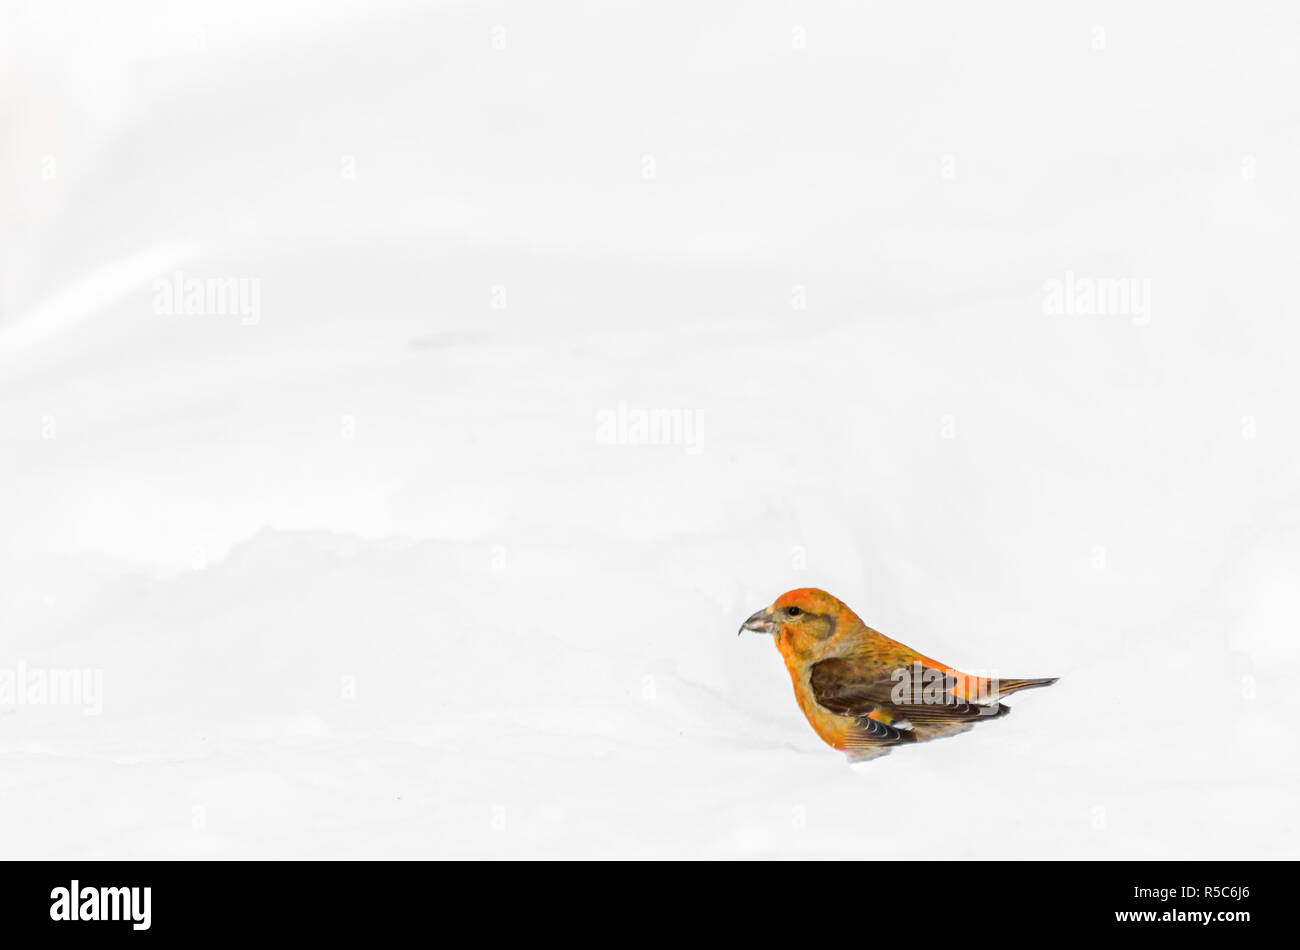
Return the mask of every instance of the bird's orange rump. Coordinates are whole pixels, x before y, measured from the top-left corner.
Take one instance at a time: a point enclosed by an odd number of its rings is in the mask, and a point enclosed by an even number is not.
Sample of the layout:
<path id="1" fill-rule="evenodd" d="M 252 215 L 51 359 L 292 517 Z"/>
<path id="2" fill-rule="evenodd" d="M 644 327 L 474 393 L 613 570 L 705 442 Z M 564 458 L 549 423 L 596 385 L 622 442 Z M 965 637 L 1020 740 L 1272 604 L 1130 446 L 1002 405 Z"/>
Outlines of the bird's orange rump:
<path id="1" fill-rule="evenodd" d="M 868 627 L 850 608 L 829 593 L 815 588 L 800 588 L 783 593 L 772 605 L 751 615 L 739 630 L 772 635 L 788 669 L 800 708 L 820 738 L 855 761 L 886 754 L 893 746 L 957 734 L 986 719 L 1000 718 L 1011 710 L 1000 701 L 1011 693 L 1056 682 L 1056 678 L 1006 679 L 968 675 L 916 651 Z"/>

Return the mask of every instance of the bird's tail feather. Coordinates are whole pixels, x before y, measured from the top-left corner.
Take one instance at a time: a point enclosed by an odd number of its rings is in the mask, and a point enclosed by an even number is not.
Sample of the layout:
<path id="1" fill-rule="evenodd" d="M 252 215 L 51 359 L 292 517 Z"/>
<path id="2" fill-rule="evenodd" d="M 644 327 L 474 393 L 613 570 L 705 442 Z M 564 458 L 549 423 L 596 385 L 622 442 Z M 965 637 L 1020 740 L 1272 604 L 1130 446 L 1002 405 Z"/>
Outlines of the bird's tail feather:
<path id="1" fill-rule="evenodd" d="M 1021 690 L 1049 686 L 1057 682 L 1059 677 L 1047 678 L 1005 679 L 997 680 L 997 697 L 1003 697 Z"/>

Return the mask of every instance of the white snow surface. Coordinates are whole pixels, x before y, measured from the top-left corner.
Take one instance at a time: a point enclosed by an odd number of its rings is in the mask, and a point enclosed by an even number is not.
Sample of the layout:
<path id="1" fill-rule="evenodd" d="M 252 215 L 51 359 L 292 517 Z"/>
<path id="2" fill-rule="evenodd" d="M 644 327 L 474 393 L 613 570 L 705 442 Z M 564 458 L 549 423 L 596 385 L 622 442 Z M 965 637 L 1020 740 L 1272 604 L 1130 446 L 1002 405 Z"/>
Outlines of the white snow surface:
<path id="1" fill-rule="evenodd" d="M 0 703 L 0 856 L 16 858 L 1297 858 L 1298 737 L 1288 692 L 1300 653 L 1300 488 L 1295 263 L 1300 197 L 1300 11 L 1282 4 L 1050 7 L 810 3 L 223 3 L 8 4 L 0 49 L 0 670 L 96 671 L 103 705 Z M 1063 680 L 1014 699 L 1011 717 L 852 767 L 803 721 L 773 642 L 736 627 L 789 587 L 830 589 L 876 628 L 961 668 Z M 184 277 L 256 281 L 259 316 L 159 313 L 156 281 Z M 1052 281 L 1144 281 L 1148 312 L 1054 313 Z M 609 414 L 672 409 L 691 426 L 668 445 L 605 437 Z"/>

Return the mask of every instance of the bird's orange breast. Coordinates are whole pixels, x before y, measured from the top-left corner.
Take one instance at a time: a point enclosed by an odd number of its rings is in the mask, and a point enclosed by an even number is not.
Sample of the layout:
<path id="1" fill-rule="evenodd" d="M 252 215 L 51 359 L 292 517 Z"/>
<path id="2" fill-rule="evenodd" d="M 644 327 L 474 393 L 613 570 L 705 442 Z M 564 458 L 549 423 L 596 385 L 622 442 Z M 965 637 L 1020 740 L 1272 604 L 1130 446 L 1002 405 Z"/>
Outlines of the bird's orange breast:
<path id="1" fill-rule="evenodd" d="M 836 749 L 843 750 L 848 731 L 852 724 L 852 720 L 829 711 L 818 704 L 810 684 L 810 669 L 814 660 L 808 657 L 794 638 L 786 637 L 784 632 L 776 638 L 776 645 L 784 660 L 791 678 L 797 702 L 806 719 L 821 739 Z"/>

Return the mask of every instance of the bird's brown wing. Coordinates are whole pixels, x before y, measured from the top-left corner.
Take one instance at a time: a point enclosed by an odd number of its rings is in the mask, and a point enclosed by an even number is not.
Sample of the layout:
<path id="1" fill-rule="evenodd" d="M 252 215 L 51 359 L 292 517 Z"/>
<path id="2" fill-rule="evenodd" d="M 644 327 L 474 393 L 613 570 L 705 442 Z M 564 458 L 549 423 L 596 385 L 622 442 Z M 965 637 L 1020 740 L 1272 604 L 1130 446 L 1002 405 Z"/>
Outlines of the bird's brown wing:
<path id="1" fill-rule="evenodd" d="M 870 717 L 906 728 L 907 724 L 915 725 L 938 725 L 970 723 L 1007 714 L 1009 708 L 1000 704 L 976 704 L 957 700 L 952 691 L 957 684 L 956 678 L 932 668 L 921 668 L 917 684 L 917 669 L 905 668 L 910 680 L 905 680 L 874 662 L 844 658 L 832 658 L 817 662 L 811 667 L 810 684 L 817 703 L 832 712 L 857 718 Z"/>

